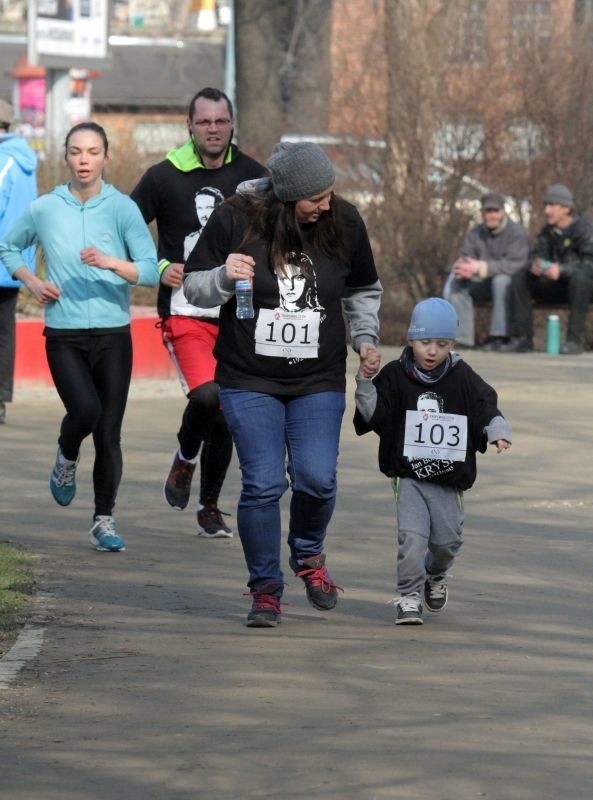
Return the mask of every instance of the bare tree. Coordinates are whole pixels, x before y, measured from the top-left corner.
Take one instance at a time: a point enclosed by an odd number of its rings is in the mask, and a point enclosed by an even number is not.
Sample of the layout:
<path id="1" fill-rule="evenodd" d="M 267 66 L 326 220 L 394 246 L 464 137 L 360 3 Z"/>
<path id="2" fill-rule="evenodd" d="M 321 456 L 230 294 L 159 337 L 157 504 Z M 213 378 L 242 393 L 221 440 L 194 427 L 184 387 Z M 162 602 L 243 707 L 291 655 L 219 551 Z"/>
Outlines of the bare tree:
<path id="1" fill-rule="evenodd" d="M 237 27 L 242 37 L 237 43 L 237 87 L 242 145 L 264 157 L 283 132 L 334 133 L 339 143 L 328 151 L 339 167 L 338 191 L 348 190 L 361 207 L 371 233 L 385 290 L 382 311 L 382 334 L 385 341 L 401 341 L 412 304 L 424 296 L 441 293 L 448 267 L 468 227 L 483 187 L 533 203 L 532 232 L 540 225 L 539 200 L 547 183 L 560 180 L 572 187 L 582 208 L 593 206 L 593 106 L 586 100 L 593 95 L 593 36 L 590 22 L 575 19 L 571 3 L 517 3 L 512 0 L 365 0 L 364 4 L 343 0 L 294 0 L 254 0 L 237 4 Z M 436 181 L 435 165 L 438 159 L 446 163 Z M 467 201 L 468 186 L 473 186 L 473 209 Z"/>
<path id="2" fill-rule="evenodd" d="M 456 0 L 440 3 L 429 0 L 385 0 L 383 24 L 387 82 L 386 156 L 383 163 L 384 199 L 368 222 L 375 231 L 386 290 L 383 305 L 383 332 L 388 339 L 397 338 L 412 302 L 431 294 L 440 294 L 446 270 L 469 223 L 464 193 L 469 178 L 519 200 L 529 197 L 537 210 L 546 183 L 561 180 L 572 187 L 582 208 L 593 204 L 593 110 L 586 100 L 593 91 L 593 41 L 591 23 L 576 25 L 567 4 L 554 7 L 513 3 L 499 4 Z M 450 170 L 447 180 L 436 188 L 431 176 L 440 147 Z M 538 212 L 530 217 L 533 231 L 542 223 Z"/>
<path id="3" fill-rule="evenodd" d="M 454 0 L 436 6 L 429 0 L 386 0 L 383 26 L 387 67 L 387 93 L 386 156 L 384 160 L 384 201 L 381 205 L 377 228 L 378 248 L 386 290 L 383 306 L 383 334 L 392 341 L 408 316 L 410 305 L 422 297 L 441 292 L 445 268 L 452 255 L 452 245 L 458 241 L 460 230 L 467 228 L 467 222 L 455 201 L 459 186 L 459 179 L 454 186 L 443 187 L 438 204 L 434 203 L 434 189 L 430 180 L 436 133 L 446 116 L 447 66 L 462 2 Z"/>
<path id="4" fill-rule="evenodd" d="M 579 206 L 584 209 L 593 207 L 593 109 L 589 100 L 593 93 L 593 28 L 590 21 L 566 31 L 562 40 L 552 41 L 544 48 L 534 35 L 526 39 L 521 50 L 515 53 L 513 66 L 520 77 L 519 86 L 523 119 L 528 121 L 533 133 L 533 147 L 520 170 L 515 169 L 515 180 L 522 180 L 524 188 L 537 203 L 546 184 L 559 180 L 573 188 Z"/>
<path id="5" fill-rule="evenodd" d="M 284 132 L 317 133 L 326 129 L 327 121 L 329 70 L 329 36 L 332 4 L 331 0 L 252 0 L 236 3 L 236 95 L 241 147 L 264 159 Z"/>

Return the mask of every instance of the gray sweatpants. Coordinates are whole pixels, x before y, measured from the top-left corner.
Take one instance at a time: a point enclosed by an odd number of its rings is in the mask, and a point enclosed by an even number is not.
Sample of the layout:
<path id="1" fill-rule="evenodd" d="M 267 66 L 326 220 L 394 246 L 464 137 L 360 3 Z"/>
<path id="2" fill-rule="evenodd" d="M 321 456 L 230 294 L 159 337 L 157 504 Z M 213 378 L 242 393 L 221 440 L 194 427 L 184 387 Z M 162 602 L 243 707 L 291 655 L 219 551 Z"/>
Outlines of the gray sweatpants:
<path id="1" fill-rule="evenodd" d="M 396 507 L 398 552 L 397 557 L 397 591 L 404 595 L 416 592 L 422 593 L 427 574 L 440 576 L 446 574 L 453 562 L 463 542 L 462 532 L 464 520 L 463 493 L 453 487 L 407 478 L 393 479 Z"/>
<path id="2" fill-rule="evenodd" d="M 459 343 L 469 346 L 475 346 L 475 319 L 474 302 L 491 301 L 492 305 L 489 330 L 490 337 L 509 337 L 510 302 L 511 290 L 511 276 L 500 274 L 491 278 L 457 279 L 451 275 L 447 281 L 443 293 L 443 297 L 451 302 L 457 313 L 459 320 L 458 332 L 456 338 Z"/>

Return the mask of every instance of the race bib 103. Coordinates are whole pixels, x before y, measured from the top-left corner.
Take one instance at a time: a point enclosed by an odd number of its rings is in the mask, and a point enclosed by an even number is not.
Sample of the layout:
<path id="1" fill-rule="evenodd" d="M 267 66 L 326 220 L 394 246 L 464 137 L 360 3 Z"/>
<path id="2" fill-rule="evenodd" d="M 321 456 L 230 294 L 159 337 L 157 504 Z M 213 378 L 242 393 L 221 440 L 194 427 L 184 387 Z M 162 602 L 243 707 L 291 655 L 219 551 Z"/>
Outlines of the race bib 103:
<path id="1" fill-rule="evenodd" d="M 429 412 L 414 410 L 407 410 L 406 415 L 404 450 L 404 456 L 410 459 L 435 459 L 465 462 L 467 445 L 467 416 L 461 415 Z"/>

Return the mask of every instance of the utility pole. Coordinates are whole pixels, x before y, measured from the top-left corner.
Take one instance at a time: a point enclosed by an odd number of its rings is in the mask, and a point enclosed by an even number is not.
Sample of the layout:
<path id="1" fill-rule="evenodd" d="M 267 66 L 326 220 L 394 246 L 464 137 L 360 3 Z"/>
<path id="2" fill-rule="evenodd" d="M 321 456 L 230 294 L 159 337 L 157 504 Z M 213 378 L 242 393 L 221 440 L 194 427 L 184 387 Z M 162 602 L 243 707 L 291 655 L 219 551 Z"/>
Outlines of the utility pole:
<path id="1" fill-rule="evenodd" d="M 68 122 L 67 105 L 70 95 L 70 70 L 63 69 L 47 68 L 46 87 L 46 152 L 51 153 L 57 152 L 69 126 Z"/>

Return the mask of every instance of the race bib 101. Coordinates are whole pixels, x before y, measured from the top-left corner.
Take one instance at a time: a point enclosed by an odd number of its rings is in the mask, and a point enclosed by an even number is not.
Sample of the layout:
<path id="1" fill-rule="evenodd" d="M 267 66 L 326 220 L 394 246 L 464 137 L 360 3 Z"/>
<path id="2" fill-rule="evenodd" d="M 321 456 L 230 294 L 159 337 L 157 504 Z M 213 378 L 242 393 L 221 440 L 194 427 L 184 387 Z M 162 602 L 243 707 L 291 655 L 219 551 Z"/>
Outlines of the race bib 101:
<path id="1" fill-rule="evenodd" d="M 278 309 L 259 309 L 255 333 L 255 351 L 257 355 L 302 359 L 318 357 L 320 316 L 320 312 L 309 309 L 295 312 L 291 312 Z"/>
<path id="2" fill-rule="evenodd" d="M 414 410 L 407 410 L 406 415 L 404 450 L 404 456 L 410 459 L 435 459 L 465 462 L 467 445 L 467 416 L 461 415 L 429 412 Z"/>

